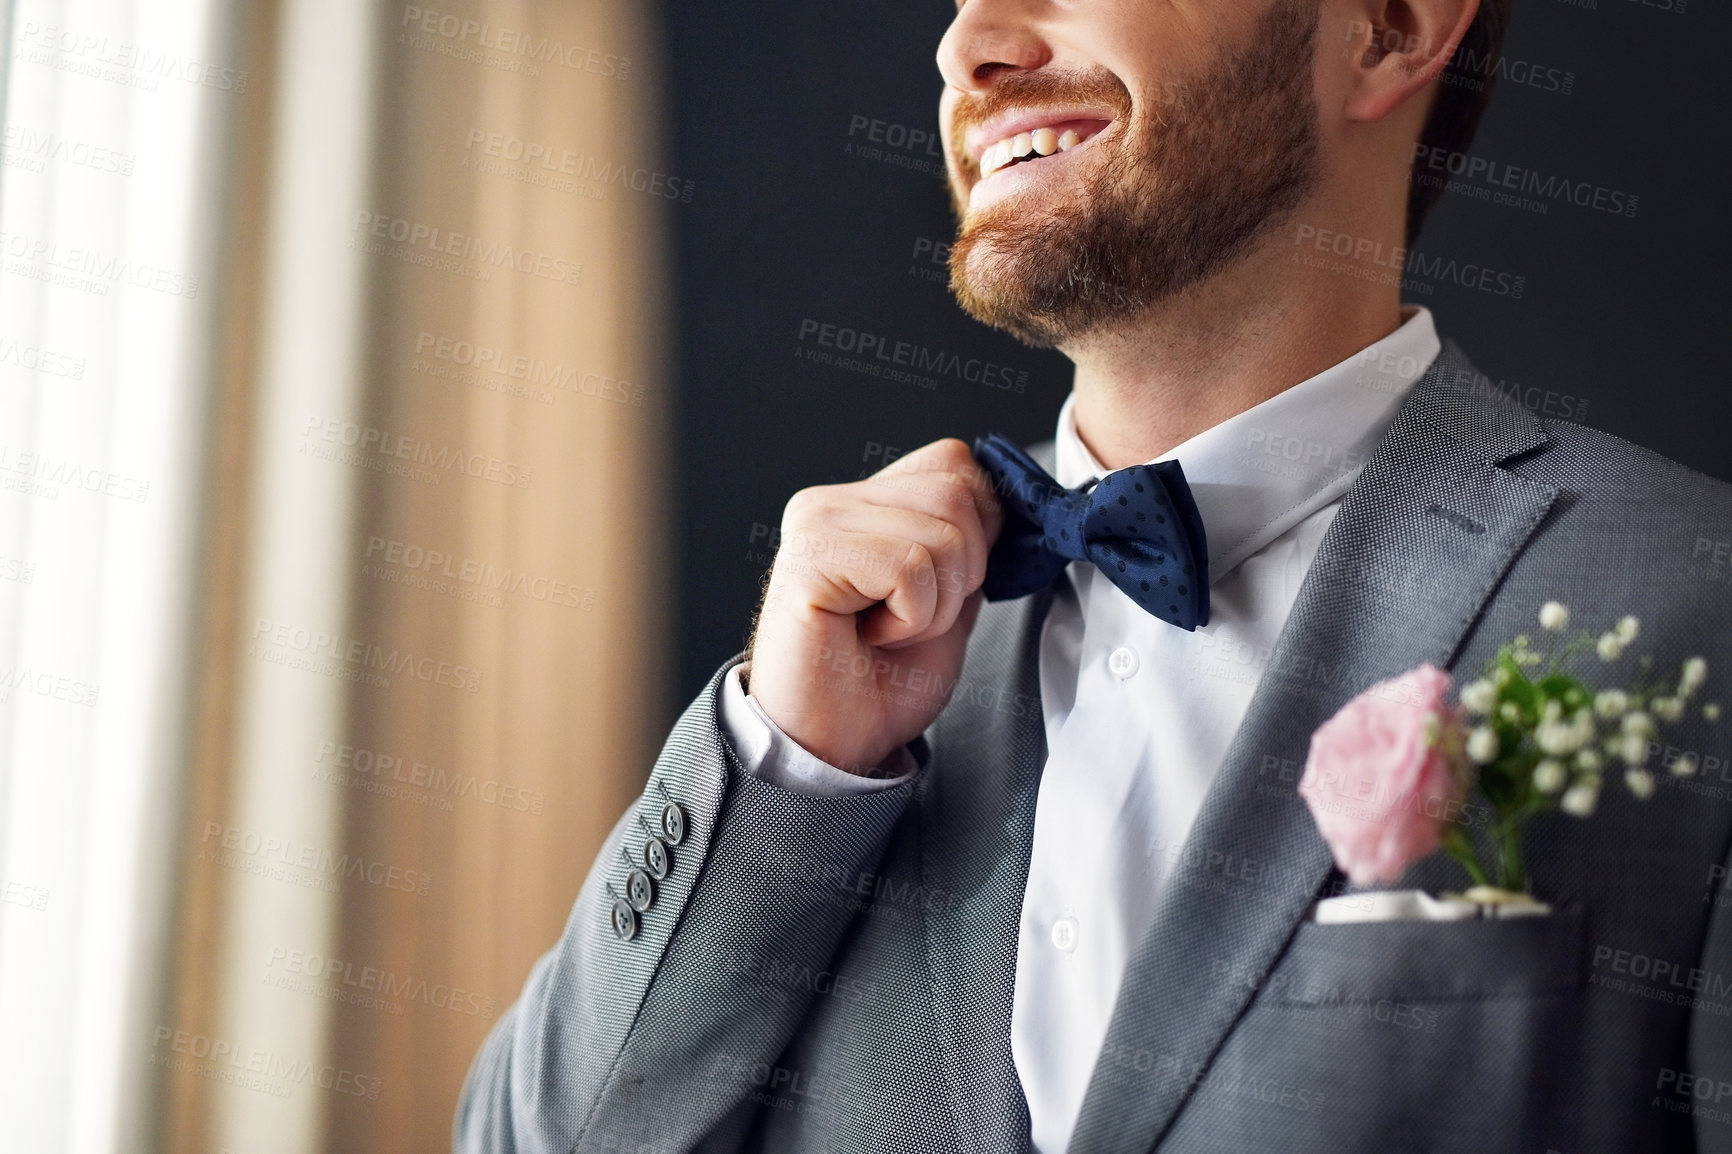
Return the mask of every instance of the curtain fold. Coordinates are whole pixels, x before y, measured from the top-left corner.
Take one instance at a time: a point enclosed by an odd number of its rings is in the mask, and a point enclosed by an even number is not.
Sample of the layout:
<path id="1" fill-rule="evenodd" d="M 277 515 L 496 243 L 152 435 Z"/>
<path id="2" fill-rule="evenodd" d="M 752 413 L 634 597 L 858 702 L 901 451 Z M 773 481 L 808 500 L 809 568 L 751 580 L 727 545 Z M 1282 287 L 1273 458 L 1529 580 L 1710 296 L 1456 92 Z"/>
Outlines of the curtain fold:
<path id="1" fill-rule="evenodd" d="M 8 1148 L 85 1151 L 130 1150 L 155 1116 L 153 1046 L 171 941 L 190 671 L 214 311 L 209 289 L 217 239 L 206 226 L 224 184 L 217 158 L 233 112 L 234 82 L 204 84 L 202 69 L 226 54 L 228 13 L 202 0 L 90 0 L 9 8 L 0 186 L 0 960 L 0 1109 Z"/>
<path id="2" fill-rule="evenodd" d="M 659 742 L 667 645 L 664 234 L 691 192 L 661 164 L 654 11 L 610 0 L 572 7 L 489 0 L 425 6 L 340 0 L 66 0 L 24 5 L 11 29 L 0 189 L 0 900 L 0 1110 L 7 1148 L 95 1151 L 415 1151 L 444 1148 L 460 1083 L 482 1039 L 560 929 L 603 836 L 644 779 Z"/>

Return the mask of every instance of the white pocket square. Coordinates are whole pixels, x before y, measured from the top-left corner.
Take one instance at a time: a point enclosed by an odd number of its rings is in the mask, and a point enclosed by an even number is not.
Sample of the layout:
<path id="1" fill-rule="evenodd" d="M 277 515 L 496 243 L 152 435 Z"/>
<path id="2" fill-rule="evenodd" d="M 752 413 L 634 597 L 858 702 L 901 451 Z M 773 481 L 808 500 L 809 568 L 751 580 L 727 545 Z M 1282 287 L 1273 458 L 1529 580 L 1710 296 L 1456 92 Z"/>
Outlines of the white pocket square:
<path id="1" fill-rule="evenodd" d="M 1306 920 L 1321 924 L 1343 924 L 1394 921 L 1455 921 L 1545 916 L 1551 913 L 1551 905 L 1525 898 L 1495 902 L 1474 901 L 1460 895 L 1447 895 L 1439 899 L 1419 890 L 1355 892 L 1318 901 L 1307 911 Z"/>

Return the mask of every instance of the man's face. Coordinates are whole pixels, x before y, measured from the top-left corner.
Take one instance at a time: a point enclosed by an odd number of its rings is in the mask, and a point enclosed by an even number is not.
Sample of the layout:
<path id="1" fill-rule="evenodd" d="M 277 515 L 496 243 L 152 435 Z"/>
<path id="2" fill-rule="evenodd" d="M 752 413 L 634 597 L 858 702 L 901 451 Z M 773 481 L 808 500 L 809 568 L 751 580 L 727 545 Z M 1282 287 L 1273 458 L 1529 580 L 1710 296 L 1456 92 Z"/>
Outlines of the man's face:
<path id="1" fill-rule="evenodd" d="M 939 110 L 960 234 L 950 257 L 952 290 L 969 313 L 1036 346 L 1057 346 L 1136 318 L 1227 267 L 1305 198 L 1316 182 L 1318 131 L 1312 72 L 1319 0 L 964 0 L 938 54 L 947 83 Z"/>

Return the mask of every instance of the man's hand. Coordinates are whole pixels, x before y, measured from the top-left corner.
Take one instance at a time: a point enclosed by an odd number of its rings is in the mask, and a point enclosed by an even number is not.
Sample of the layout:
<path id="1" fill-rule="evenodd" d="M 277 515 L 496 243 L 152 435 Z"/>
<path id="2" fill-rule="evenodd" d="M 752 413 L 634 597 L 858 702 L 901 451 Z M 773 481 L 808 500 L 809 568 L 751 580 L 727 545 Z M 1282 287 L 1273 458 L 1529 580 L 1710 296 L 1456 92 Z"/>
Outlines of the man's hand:
<path id="1" fill-rule="evenodd" d="M 811 754 L 852 773 L 867 773 L 927 728 L 951 697 L 981 600 L 988 553 L 1003 524 L 1001 505 L 965 442 L 946 438 L 906 455 L 862 482 L 807 488 L 796 493 L 785 509 L 778 551 L 751 647 L 750 691 L 776 725 Z"/>

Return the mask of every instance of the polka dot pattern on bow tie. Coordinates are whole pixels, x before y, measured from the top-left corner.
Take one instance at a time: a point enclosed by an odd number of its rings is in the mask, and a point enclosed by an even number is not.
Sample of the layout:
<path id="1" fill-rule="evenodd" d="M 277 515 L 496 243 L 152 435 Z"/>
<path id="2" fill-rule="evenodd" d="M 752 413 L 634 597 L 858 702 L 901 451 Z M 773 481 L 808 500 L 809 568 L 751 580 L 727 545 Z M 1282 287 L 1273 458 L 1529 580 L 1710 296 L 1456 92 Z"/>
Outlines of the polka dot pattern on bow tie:
<path id="1" fill-rule="evenodd" d="M 989 560 L 986 593 L 993 601 L 1022 596 L 1046 587 L 1070 561 L 1090 561 L 1141 608 L 1181 628 L 1194 629 L 1208 621 L 1207 551 L 1203 526 L 1179 464 L 1169 460 L 1115 471 L 1079 490 L 1063 490 L 1031 457 L 997 433 L 976 442 L 975 452 L 1006 506 L 1006 524 Z"/>

